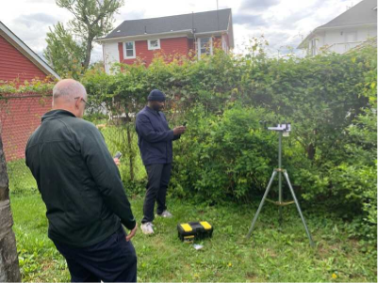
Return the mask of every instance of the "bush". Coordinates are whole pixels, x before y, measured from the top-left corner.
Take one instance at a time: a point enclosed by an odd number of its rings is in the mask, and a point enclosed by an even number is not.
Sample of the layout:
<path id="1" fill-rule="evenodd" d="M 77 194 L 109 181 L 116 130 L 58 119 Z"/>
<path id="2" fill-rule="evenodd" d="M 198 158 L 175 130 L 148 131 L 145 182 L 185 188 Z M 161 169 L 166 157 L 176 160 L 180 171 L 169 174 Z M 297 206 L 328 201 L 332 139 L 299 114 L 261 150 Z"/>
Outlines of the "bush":
<path id="1" fill-rule="evenodd" d="M 119 129 L 119 134 L 116 138 L 107 137 L 108 143 L 124 152 L 123 160 L 125 165 L 121 170 L 126 184 L 143 184 L 145 175 L 135 142 L 134 116 L 144 105 L 150 89 L 159 88 L 168 95 L 166 114 L 172 127 L 188 120 L 188 131 L 175 145 L 172 185 L 175 195 L 205 200 L 209 203 L 224 202 L 231 200 L 240 202 L 249 200 L 264 190 L 271 173 L 277 162 L 277 135 L 263 130 L 258 121 L 267 120 L 272 125 L 285 122 L 292 122 L 293 130 L 289 138 L 284 139 L 284 167 L 289 171 L 292 182 L 298 196 L 309 204 L 322 204 L 345 220 L 350 222 L 373 241 L 377 224 L 376 213 L 377 204 L 376 187 L 377 114 L 376 99 L 377 63 L 376 48 L 370 47 L 345 54 L 327 54 L 305 58 L 268 58 L 264 53 L 261 44 L 257 43 L 250 48 L 250 53 L 244 56 L 229 55 L 217 50 L 215 54 L 197 62 L 179 57 L 167 64 L 162 57 L 156 58 L 148 68 L 140 64 L 115 66 L 118 72 L 110 76 L 97 69 L 89 70 L 82 79 L 89 93 L 89 112 L 91 119 L 102 122 L 107 114 L 107 125 Z"/>
<path id="2" fill-rule="evenodd" d="M 328 54 L 305 58 L 290 57 L 283 59 L 268 58 L 264 53 L 261 44 L 255 43 L 246 56 L 229 56 L 218 50 L 213 56 L 195 62 L 184 58 L 178 58 L 170 63 L 164 62 L 164 58 L 156 58 L 148 68 L 142 65 L 118 65 L 118 74 L 107 75 L 95 70 L 88 71 L 83 80 L 95 105 L 105 102 L 108 110 L 113 114 L 127 114 L 126 127 L 130 136 L 135 135 L 133 123 L 136 112 L 142 108 L 151 89 L 160 88 L 168 95 L 166 114 L 172 126 L 188 120 L 188 131 L 175 145 L 172 185 L 175 195 L 200 199 L 212 203 L 230 201 L 247 201 L 263 191 L 277 162 L 277 135 L 263 130 L 258 121 L 269 120 L 271 125 L 281 122 L 292 122 L 293 130 L 289 138 L 284 139 L 284 166 L 288 170 L 298 197 L 309 204 L 322 204 L 346 220 L 354 219 L 366 235 L 373 239 L 376 226 L 376 122 L 376 83 L 377 69 L 376 48 L 370 47 L 343 55 Z M 139 153 L 134 149 L 130 139 L 125 150 L 134 161 Z M 125 172 L 123 176 L 132 176 Z"/>
<path id="3" fill-rule="evenodd" d="M 273 114 L 259 108 L 244 108 L 239 105 L 235 105 L 226 110 L 221 116 L 206 115 L 203 106 L 199 106 L 190 111 L 188 115 L 188 130 L 175 145 L 175 154 L 174 161 L 176 165 L 172 182 L 176 188 L 182 189 L 177 193 L 182 196 L 190 195 L 205 199 L 211 203 L 225 201 L 232 199 L 239 200 L 248 200 L 253 194 L 264 189 L 273 169 L 276 164 L 277 150 L 277 137 L 264 129 L 259 121 L 271 118 Z"/>

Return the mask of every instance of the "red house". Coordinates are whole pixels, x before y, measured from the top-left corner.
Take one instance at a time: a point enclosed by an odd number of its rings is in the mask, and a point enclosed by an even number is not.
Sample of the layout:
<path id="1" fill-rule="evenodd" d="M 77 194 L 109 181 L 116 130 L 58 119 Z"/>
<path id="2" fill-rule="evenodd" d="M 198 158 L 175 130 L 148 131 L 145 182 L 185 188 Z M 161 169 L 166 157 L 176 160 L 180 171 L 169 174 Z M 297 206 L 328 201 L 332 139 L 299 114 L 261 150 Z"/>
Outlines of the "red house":
<path id="1" fill-rule="evenodd" d="M 0 134 L 2 138 L 5 152 L 7 160 L 23 158 L 26 143 L 30 135 L 40 124 L 40 119 L 42 115 L 51 109 L 51 96 L 46 97 L 36 94 L 14 94 L 8 93 L 6 94 L 0 93 Z M 29 81 L 36 78 L 42 80 L 48 78 L 55 79 L 59 79 L 58 74 L 9 29 L 0 21 L 0 84 L 16 80 L 20 82 L 16 85 L 22 85 L 25 81 Z"/>
<path id="2" fill-rule="evenodd" d="M 188 14 L 156 18 L 125 21 L 105 37 L 97 41 L 103 45 L 103 51 L 105 70 L 109 73 L 112 65 L 117 62 L 132 64 L 139 59 L 149 66 L 156 52 L 166 56 L 178 54 L 183 55 L 197 54 L 199 59 L 205 54 L 211 55 L 215 46 L 221 48 L 227 52 L 234 47 L 233 29 L 232 20 L 232 13 L 231 9 L 223 9 L 219 10 Z"/>

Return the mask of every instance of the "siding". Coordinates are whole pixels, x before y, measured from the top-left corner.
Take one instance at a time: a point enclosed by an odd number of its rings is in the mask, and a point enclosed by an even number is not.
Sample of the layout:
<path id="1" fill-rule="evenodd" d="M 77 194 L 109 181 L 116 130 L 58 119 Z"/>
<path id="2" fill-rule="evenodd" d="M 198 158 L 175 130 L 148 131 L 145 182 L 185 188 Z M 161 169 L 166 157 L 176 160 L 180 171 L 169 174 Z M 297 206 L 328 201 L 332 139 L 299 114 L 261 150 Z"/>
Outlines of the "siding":
<path id="1" fill-rule="evenodd" d="M 12 45 L 1 36 L 0 37 L 0 80 L 7 81 L 11 81 L 19 78 L 21 83 L 26 80 L 31 80 L 37 77 L 43 80 L 47 75 L 41 71 L 37 66 L 26 57 Z"/>
<path id="2" fill-rule="evenodd" d="M 160 39 L 160 45 L 161 49 L 155 50 L 148 50 L 148 44 L 147 40 L 139 41 L 135 41 L 135 48 L 137 57 L 144 62 L 147 66 L 151 63 L 153 59 L 155 54 L 161 54 L 168 57 L 168 61 L 170 61 L 172 56 L 177 54 L 182 55 L 187 55 L 190 48 L 189 40 L 185 36 L 180 38 Z M 120 58 L 120 62 L 128 64 L 132 64 L 138 59 L 124 59 L 123 43 L 119 42 L 118 45 L 119 54 Z"/>
<path id="3" fill-rule="evenodd" d="M 25 147 L 29 137 L 40 124 L 40 121 L 43 114 L 51 110 L 52 98 L 51 97 L 44 97 L 33 94 L 9 94 L 0 99 L 0 133 L 3 141 L 4 149 L 7 161 L 24 158 Z M 17 96 L 17 98 L 13 98 L 5 99 L 10 96 L 14 97 Z"/>

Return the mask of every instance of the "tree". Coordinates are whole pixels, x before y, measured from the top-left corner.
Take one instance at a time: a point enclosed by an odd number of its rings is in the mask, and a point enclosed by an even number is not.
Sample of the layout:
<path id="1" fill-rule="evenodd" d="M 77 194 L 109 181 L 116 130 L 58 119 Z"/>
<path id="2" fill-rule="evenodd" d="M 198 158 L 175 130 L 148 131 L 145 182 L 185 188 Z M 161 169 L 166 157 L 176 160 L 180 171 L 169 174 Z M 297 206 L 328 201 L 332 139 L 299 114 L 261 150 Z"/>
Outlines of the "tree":
<path id="1" fill-rule="evenodd" d="M 15 236 L 12 230 L 13 220 L 10 208 L 9 196 L 8 179 L 1 135 L 0 136 L 0 282 L 21 282 L 21 277 L 19 267 Z"/>
<path id="2" fill-rule="evenodd" d="M 53 31 L 50 27 L 50 32 L 47 33 L 46 41 L 48 45 L 44 52 L 44 56 L 53 67 L 58 74 L 64 77 L 70 77 L 78 79 L 83 72 L 83 67 L 82 65 L 85 59 L 85 55 L 86 53 L 84 45 L 76 42 L 73 37 L 68 30 L 67 31 L 62 23 L 59 22 L 54 26 Z"/>
<path id="3" fill-rule="evenodd" d="M 82 38 L 85 49 L 85 54 L 83 66 L 84 70 L 87 70 L 90 62 L 91 54 L 93 47 L 93 41 L 95 38 L 103 36 L 112 30 L 112 25 L 114 21 L 113 16 L 123 4 L 124 0 L 56 0 L 57 5 L 62 8 L 65 8 L 73 14 L 75 18 L 69 22 L 71 28 L 75 35 Z"/>

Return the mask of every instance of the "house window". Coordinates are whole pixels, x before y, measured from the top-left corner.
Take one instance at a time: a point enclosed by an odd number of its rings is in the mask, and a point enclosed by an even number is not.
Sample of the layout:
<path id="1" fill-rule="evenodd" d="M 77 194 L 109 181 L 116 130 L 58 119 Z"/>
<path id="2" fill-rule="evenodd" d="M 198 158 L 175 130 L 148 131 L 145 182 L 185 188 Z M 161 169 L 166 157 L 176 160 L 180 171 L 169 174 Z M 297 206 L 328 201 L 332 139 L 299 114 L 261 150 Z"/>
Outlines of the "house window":
<path id="1" fill-rule="evenodd" d="M 154 39 L 152 40 L 148 40 L 148 48 L 149 50 L 153 50 L 160 49 L 160 39 Z"/>
<path id="2" fill-rule="evenodd" d="M 208 37 L 204 38 L 199 38 L 198 41 L 198 49 L 199 59 L 203 54 L 212 55 L 213 53 L 212 39 L 211 37 Z"/>
<path id="3" fill-rule="evenodd" d="M 135 43 L 134 41 L 124 42 L 124 58 L 127 59 L 135 58 L 136 56 L 135 47 Z"/>

